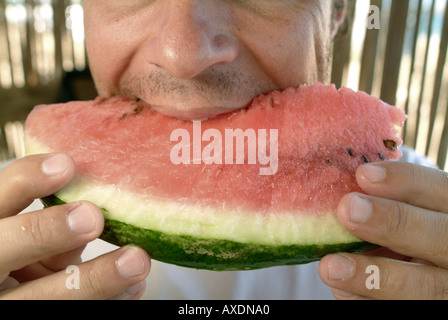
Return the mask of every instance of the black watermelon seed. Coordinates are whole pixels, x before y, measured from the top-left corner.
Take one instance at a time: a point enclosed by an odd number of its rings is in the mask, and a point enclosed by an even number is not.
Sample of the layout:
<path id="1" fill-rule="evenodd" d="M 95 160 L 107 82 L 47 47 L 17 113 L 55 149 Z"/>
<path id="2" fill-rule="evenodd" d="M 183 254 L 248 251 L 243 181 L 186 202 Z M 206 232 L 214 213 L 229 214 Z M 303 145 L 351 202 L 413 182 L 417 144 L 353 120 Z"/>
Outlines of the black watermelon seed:
<path id="1" fill-rule="evenodd" d="M 365 163 L 369 163 L 370 161 L 368 157 L 364 155 L 363 154 L 362 159 L 364 162 Z"/>
<path id="2" fill-rule="evenodd" d="M 382 160 L 385 161 L 386 159 L 384 155 L 380 153 L 378 153 L 378 157 Z"/>
<path id="3" fill-rule="evenodd" d="M 385 146 L 390 150 L 395 151 L 398 147 L 397 143 L 395 141 L 391 140 L 385 140 L 383 141 Z"/>
<path id="4" fill-rule="evenodd" d="M 347 149 L 347 153 L 352 157 L 354 156 L 354 154 L 352 150 L 351 149 Z"/>

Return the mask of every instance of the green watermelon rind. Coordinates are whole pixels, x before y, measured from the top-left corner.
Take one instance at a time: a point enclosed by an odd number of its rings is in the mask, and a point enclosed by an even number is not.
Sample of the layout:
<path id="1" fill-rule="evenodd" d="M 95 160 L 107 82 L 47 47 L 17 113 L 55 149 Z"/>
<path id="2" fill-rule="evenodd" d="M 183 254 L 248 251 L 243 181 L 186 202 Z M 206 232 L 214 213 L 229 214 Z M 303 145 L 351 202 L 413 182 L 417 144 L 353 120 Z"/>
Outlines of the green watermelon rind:
<path id="1" fill-rule="evenodd" d="M 105 218 L 105 226 L 100 238 L 105 241 L 118 246 L 132 244 L 140 247 L 147 251 L 151 258 L 159 261 L 183 267 L 220 271 L 243 270 L 251 270 L 284 265 L 297 265 L 318 261 L 329 253 L 346 252 L 359 253 L 374 249 L 376 245 L 367 242 L 357 241 L 347 243 L 311 245 L 269 245 L 249 243 L 242 243 L 230 240 L 210 239 L 203 239 L 191 236 L 181 235 L 172 235 L 157 231 L 141 228 L 116 220 Z M 47 207 L 66 203 L 55 195 L 41 199 L 42 203 Z M 106 209 L 102 208 L 103 212 L 107 213 Z"/>

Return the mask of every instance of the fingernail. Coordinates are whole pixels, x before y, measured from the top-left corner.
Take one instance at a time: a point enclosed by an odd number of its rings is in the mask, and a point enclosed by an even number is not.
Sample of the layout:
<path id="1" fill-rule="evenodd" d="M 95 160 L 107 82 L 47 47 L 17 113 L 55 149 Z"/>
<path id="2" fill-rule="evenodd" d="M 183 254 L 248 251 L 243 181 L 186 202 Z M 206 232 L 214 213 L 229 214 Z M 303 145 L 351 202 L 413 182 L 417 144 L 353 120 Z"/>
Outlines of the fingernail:
<path id="1" fill-rule="evenodd" d="M 140 275 L 145 271 L 146 265 L 146 259 L 143 257 L 141 252 L 136 248 L 131 247 L 126 249 L 126 251 L 121 255 L 119 257 L 116 263 L 119 271 L 124 277 L 129 278 L 134 277 Z"/>
<path id="2" fill-rule="evenodd" d="M 350 221 L 353 223 L 359 224 L 364 223 L 370 218 L 372 212 L 372 208 L 371 203 L 367 200 L 356 195 L 354 196 L 353 196 L 350 202 Z"/>
<path id="3" fill-rule="evenodd" d="M 364 165 L 362 168 L 362 172 L 365 177 L 368 181 L 372 183 L 376 183 L 383 182 L 386 178 L 386 170 L 384 167 L 377 165 Z"/>
<path id="4" fill-rule="evenodd" d="M 93 207 L 89 205 L 84 204 L 80 204 L 69 212 L 67 220 L 68 225 L 72 232 L 79 234 L 84 234 L 92 232 L 96 226 L 97 217 L 97 213 Z"/>
<path id="5" fill-rule="evenodd" d="M 50 176 L 56 176 L 61 174 L 67 169 L 69 164 L 68 160 L 66 156 L 62 154 L 57 154 L 45 160 L 42 164 L 42 170 L 45 175 Z"/>
<path id="6" fill-rule="evenodd" d="M 328 266 L 329 276 L 329 280 L 347 280 L 353 275 L 354 271 L 354 263 L 349 259 L 344 256 L 339 254 L 336 254 L 332 256 Z"/>

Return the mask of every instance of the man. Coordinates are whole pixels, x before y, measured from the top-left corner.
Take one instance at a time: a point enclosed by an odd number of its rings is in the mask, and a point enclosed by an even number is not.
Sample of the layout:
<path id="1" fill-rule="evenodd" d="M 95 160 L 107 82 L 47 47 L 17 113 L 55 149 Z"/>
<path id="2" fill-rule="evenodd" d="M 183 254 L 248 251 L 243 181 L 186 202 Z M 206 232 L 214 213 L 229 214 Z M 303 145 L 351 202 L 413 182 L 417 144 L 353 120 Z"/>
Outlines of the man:
<path id="1" fill-rule="evenodd" d="M 100 95 L 109 96 L 118 94 L 143 99 L 161 113 L 188 119 L 206 118 L 243 107 L 257 94 L 275 89 L 328 80 L 331 42 L 343 17 L 343 2 L 326 0 L 163 0 L 157 1 L 85 0 L 86 39 L 91 69 Z M 448 176 L 443 172 L 405 163 L 384 163 L 360 167 L 357 173 L 358 182 L 368 195 L 348 195 L 340 203 L 338 214 L 341 223 L 356 236 L 387 247 L 369 255 L 337 254 L 325 257 L 319 264 L 319 275 L 337 298 L 446 298 L 448 283 L 448 252 L 446 248 L 448 220 Z M 67 290 L 65 267 L 76 263 L 83 246 L 98 236 L 104 224 L 99 209 L 88 203 L 75 203 L 15 217 L 33 199 L 53 193 L 69 182 L 75 171 L 71 158 L 63 154 L 28 157 L 15 162 L 0 173 L 0 268 L 1 298 L 140 298 L 145 288 L 144 281 L 150 270 L 150 258 L 138 248 L 124 247 L 80 265 L 80 290 Z M 295 288 L 302 286 L 295 277 L 302 267 L 267 270 L 265 274 L 288 286 L 293 299 Z M 366 285 L 367 266 L 376 266 L 380 273 L 380 290 L 370 290 Z M 180 277 L 176 280 L 186 283 L 193 290 L 227 274 L 207 274 L 200 283 Z M 257 273 L 249 272 L 239 278 L 238 291 L 252 284 L 244 281 Z M 255 286 L 267 280 L 262 278 L 251 283 Z"/>

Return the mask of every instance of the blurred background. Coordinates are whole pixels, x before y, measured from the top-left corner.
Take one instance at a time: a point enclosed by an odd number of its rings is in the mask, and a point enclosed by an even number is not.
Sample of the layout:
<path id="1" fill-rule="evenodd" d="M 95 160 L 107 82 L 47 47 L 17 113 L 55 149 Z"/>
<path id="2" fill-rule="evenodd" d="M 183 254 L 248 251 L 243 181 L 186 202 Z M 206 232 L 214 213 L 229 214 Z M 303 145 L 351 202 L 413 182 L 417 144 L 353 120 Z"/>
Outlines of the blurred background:
<path id="1" fill-rule="evenodd" d="M 88 100 L 96 97 L 96 91 L 90 76 L 85 53 L 82 0 L 0 0 L 0 161 L 23 156 L 23 124 L 27 115 L 35 105 L 69 101 L 74 100 Z"/>
<path id="2" fill-rule="evenodd" d="M 349 0 L 348 18 L 334 45 L 332 82 L 337 85 L 365 91 L 405 110 L 410 117 L 401 135 L 407 145 L 414 148 L 444 169 L 448 169 L 448 65 L 447 61 L 448 29 L 448 0 Z M 85 51 L 82 0 L 0 0 L 0 161 L 23 156 L 23 123 L 31 109 L 38 104 L 94 99 L 96 93 L 90 74 Z M 369 15 L 373 20 L 378 28 L 366 29 L 366 19 Z M 378 7 L 378 12 L 370 10 Z"/>

